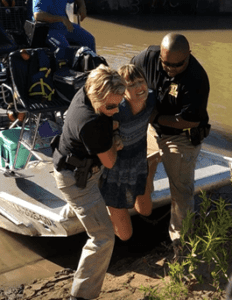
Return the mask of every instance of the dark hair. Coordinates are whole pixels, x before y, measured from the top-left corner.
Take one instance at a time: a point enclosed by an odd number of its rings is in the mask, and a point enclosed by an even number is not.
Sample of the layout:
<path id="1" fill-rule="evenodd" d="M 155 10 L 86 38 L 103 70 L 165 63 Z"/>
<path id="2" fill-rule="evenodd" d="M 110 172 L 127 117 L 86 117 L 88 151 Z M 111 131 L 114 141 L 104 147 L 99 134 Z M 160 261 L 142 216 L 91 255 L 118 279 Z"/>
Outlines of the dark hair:
<path id="1" fill-rule="evenodd" d="M 129 82 L 133 82 L 138 78 L 142 78 L 147 82 L 146 78 L 141 68 L 138 67 L 132 64 L 126 64 L 119 68 L 118 73 L 125 79 L 127 83 Z"/>

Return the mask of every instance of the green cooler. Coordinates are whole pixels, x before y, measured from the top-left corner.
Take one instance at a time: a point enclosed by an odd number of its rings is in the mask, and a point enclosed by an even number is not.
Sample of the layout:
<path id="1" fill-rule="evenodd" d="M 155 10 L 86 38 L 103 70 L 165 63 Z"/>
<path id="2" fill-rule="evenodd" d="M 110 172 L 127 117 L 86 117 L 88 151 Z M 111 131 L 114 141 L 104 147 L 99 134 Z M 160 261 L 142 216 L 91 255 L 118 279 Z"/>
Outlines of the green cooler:
<path id="1" fill-rule="evenodd" d="M 16 151 L 21 129 L 20 127 L 19 127 L 11 129 L 0 131 L 0 163 L 2 167 L 6 167 L 8 165 L 9 167 L 13 167 Z M 29 152 L 24 146 L 20 145 L 20 147 L 19 151 L 15 168 L 18 169 L 23 168 L 26 162 Z M 35 160 L 34 156 L 32 156 L 31 160 Z"/>

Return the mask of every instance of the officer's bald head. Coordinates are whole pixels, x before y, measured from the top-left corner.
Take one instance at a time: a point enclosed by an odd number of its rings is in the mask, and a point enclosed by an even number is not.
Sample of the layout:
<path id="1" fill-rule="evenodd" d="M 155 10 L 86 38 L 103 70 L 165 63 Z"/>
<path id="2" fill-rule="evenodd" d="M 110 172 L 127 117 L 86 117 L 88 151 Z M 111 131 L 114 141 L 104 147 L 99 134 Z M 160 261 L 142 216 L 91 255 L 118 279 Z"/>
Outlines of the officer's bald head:
<path id="1" fill-rule="evenodd" d="M 180 34 L 172 33 L 170 33 L 165 36 L 164 37 L 161 43 L 161 49 L 164 49 L 170 52 L 176 52 L 189 53 L 190 50 L 189 43 L 185 36 L 184 36 Z"/>
<path id="2" fill-rule="evenodd" d="M 162 66 L 165 72 L 171 77 L 173 77 L 185 71 L 188 66 L 190 55 L 190 49 L 189 44 L 187 40 L 184 35 L 174 33 L 170 33 L 165 36 L 164 37 L 161 43 L 160 56 Z"/>

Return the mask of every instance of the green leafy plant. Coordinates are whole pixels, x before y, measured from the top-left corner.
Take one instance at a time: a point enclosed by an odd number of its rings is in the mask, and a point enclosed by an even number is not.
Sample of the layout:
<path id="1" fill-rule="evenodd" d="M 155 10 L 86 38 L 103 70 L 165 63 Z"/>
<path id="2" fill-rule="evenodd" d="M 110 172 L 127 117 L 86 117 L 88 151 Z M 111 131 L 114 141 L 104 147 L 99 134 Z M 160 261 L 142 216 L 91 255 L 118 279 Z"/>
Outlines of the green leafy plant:
<path id="1" fill-rule="evenodd" d="M 188 288 L 184 284 L 182 281 L 176 282 L 173 280 L 169 281 L 171 282 L 164 282 L 164 286 L 160 288 L 157 284 L 154 288 L 153 288 L 141 286 L 140 291 L 144 293 L 144 296 L 146 300 L 172 300 L 183 299 L 187 299 L 188 293 Z"/>
<path id="2" fill-rule="evenodd" d="M 212 295 L 211 299 L 219 299 L 218 295 L 223 292 L 220 289 L 220 282 L 222 278 L 228 281 L 229 279 L 227 274 L 228 266 L 232 244 L 232 213 L 231 204 L 226 203 L 221 197 L 216 201 L 210 199 L 206 194 L 206 192 L 202 192 L 201 196 L 202 200 L 200 206 L 200 210 L 198 214 L 188 212 L 183 224 L 181 233 L 180 244 L 179 259 L 172 263 L 168 263 L 170 281 L 165 283 L 160 289 L 157 285 L 155 288 L 143 287 L 139 288 L 149 300 L 162 300 L 187 299 L 190 292 L 190 285 L 198 283 L 203 283 L 203 276 L 197 272 L 201 266 L 204 266 L 210 275 L 215 292 L 220 293 L 216 296 Z"/>
<path id="3" fill-rule="evenodd" d="M 229 257 L 228 256 L 228 251 L 232 241 L 231 237 L 232 235 L 232 221 L 230 205 L 220 197 L 218 201 L 214 201 L 207 197 L 204 191 L 201 196 L 203 200 L 201 206 L 199 214 L 193 223 L 194 216 L 189 214 L 186 219 L 192 219 L 192 224 L 187 230 L 187 221 L 184 222 L 181 241 L 182 245 L 187 247 L 189 251 L 187 258 L 189 262 L 189 272 L 195 270 L 201 264 L 206 264 L 213 280 L 214 287 L 219 288 L 219 281 L 221 277 L 228 280 L 227 270 Z"/>

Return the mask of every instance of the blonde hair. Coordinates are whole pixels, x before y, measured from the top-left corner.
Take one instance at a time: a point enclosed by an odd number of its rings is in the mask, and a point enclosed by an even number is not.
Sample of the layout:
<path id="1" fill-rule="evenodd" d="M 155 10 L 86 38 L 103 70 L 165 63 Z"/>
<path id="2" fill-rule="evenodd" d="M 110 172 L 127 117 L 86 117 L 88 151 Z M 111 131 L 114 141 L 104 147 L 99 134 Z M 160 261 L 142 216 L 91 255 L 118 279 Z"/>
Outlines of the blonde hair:
<path id="1" fill-rule="evenodd" d="M 135 79 L 139 78 L 143 78 L 147 83 L 147 81 L 143 72 L 142 69 L 132 64 L 126 64 L 122 66 L 118 69 L 118 73 L 121 74 L 119 75 L 125 79 L 127 84 L 135 81 Z"/>
<path id="2" fill-rule="evenodd" d="M 107 96 L 112 93 L 112 94 L 123 95 L 126 88 L 126 84 L 125 80 L 121 77 L 117 71 L 106 66 L 102 64 L 96 68 L 97 69 L 92 70 L 88 76 L 85 86 L 86 92 L 96 113 L 99 113 L 99 109 L 106 101 Z"/>

